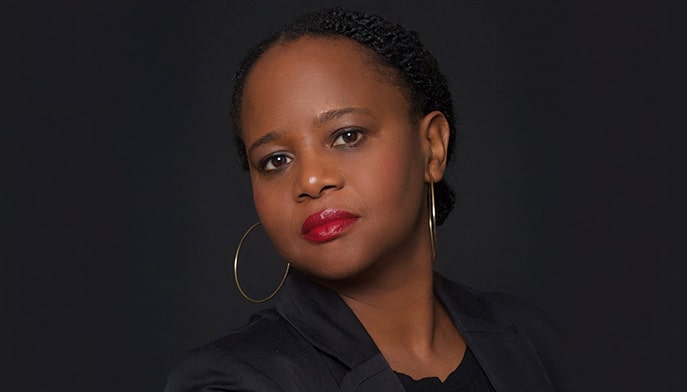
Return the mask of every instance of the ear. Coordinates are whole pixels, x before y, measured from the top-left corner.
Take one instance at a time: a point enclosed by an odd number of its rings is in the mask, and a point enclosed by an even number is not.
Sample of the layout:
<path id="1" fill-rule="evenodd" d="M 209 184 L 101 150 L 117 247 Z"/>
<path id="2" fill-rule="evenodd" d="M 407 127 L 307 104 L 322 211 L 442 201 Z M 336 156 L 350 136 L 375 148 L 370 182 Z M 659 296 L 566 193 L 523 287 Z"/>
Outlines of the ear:
<path id="1" fill-rule="evenodd" d="M 437 111 L 433 111 L 424 116 L 421 120 L 420 124 L 421 134 L 423 138 L 423 144 L 428 147 L 426 153 L 425 182 L 439 182 L 443 177 L 446 166 L 448 154 L 448 147 L 450 135 L 450 128 L 447 120 L 443 113 Z"/>

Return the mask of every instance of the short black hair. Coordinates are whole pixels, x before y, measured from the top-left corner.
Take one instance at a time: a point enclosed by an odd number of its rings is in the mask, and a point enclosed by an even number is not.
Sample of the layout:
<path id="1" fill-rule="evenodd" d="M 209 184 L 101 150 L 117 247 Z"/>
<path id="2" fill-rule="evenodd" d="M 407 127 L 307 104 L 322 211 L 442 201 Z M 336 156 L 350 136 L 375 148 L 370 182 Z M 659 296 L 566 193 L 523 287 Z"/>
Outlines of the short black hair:
<path id="1" fill-rule="evenodd" d="M 241 110 L 243 91 L 248 74 L 258 59 L 269 49 L 278 44 L 292 41 L 309 36 L 332 37 L 345 37 L 353 40 L 372 50 L 378 62 L 395 70 L 406 92 L 411 112 L 422 115 L 439 110 L 447 119 L 450 129 L 447 158 L 451 160 L 455 147 L 456 127 L 452 99 L 445 76 L 440 71 L 436 59 L 422 44 L 417 33 L 379 16 L 341 9 L 337 7 L 324 9 L 303 14 L 281 30 L 268 36 L 251 50 L 241 64 L 234 77 L 234 86 L 231 111 L 231 119 L 235 134 L 240 163 L 244 169 L 248 169 L 246 148 L 241 137 Z M 436 213 L 437 224 L 442 224 L 452 210 L 455 203 L 455 194 L 443 178 L 435 186 Z"/>

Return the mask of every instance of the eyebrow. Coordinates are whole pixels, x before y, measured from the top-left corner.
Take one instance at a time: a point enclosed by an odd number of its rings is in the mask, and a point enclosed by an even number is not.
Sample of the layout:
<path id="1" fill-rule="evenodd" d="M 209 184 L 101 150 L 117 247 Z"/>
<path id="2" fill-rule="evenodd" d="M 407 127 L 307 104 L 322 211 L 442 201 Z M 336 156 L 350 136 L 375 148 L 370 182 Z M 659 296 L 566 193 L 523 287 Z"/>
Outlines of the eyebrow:
<path id="1" fill-rule="evenodd" d="M 324 112 L 315 117 L 313 121 L 313 126 L 320 126 L 325 123 L 332 120 L 351 113 L 371 114 L 368 109 L 353 107 L 344 107 L 346 108 L 335 109 Z M 254 141 L 248 149 L 249 153 L 259 146 L 269 143 L 278 139 L 283 135 L 284 131 L 282 130 L 279 130 L 270 132 Z"/>
<path id="2" fill-rule="evenodd" d="M 261 145 L 266 144 L 273 141 L 278 139 L 283 133 L 283 131 L 272 131 L 261 137 L 251 144 L 248 150 L 249 153 L 256 148 Z"/>
<path id="3" fill-rule="evenodd" d="M 346 107 L 344 108 L 336 109 L 327 111 L 322 113 L 316 117 L 313 121 L 313 126 L 320 126 L 328 121 L 335 119 L 347 114 L 353 113 L 357 113 L 370 114 L 370 111 L 368 109 L 353 107 Z"/>

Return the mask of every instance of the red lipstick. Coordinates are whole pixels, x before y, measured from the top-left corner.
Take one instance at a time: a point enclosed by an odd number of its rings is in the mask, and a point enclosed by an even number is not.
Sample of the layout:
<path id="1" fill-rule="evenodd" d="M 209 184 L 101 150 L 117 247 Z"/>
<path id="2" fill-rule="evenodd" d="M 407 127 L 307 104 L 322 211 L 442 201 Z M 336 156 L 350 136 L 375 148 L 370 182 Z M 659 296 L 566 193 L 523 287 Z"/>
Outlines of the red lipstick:
<path id="1" fill-rule="evenodd" d="M 344 230 L 356 222 L 360 217 L 349 212 L 333 209 L 326 209 L 309 216 L 303 223 L 301 231 L 303 238 L 310 241 L 317 242 L 324 242 L 332 240 L 340 236 Z"/>

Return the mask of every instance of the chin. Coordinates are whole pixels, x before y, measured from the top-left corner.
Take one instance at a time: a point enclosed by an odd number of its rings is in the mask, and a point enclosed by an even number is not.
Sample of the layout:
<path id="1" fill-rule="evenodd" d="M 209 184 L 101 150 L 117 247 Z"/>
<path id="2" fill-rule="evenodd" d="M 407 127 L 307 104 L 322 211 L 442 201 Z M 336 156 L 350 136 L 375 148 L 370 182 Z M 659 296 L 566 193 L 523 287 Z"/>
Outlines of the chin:
<path id="1" fill-rule="evenodd" d="M 292 266 L 308 277 L 327 286 L 332 286 L 354 281 L 364 274 L 366 269 L 364 265 L 360 265 L 356 263 L 351 263 L 349 259 L 344 262 L 330 259 L 324 263 L 321 258 L 313 263 L 292 263 Z"/>
<path id="2" fill-rule="evenodd" d="M 299 266 L 295 267 L 305 275 L 315 280 L 325 282 L 332 282 L 330 283 L 346 281 L 354 278 L 360 273 L 355 269 L 344 266 L 335 266 L 328 268 L 322 268 L 319 266 L 316 268 L 310 268 Z"/>

